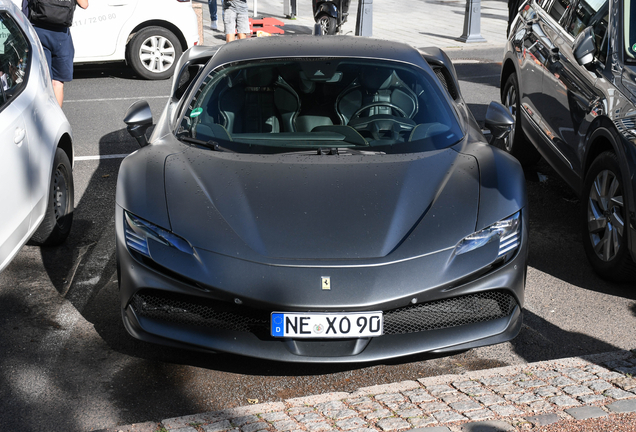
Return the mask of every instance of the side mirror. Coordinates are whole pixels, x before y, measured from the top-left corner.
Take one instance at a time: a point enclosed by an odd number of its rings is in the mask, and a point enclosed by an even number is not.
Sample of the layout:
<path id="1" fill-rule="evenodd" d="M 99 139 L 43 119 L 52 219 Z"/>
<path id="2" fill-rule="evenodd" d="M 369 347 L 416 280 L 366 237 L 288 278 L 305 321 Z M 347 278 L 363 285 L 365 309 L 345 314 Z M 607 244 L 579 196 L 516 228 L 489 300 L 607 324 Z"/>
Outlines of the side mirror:
<path id="1" fill-rule="evenodd" d="M 152 124 L 152 113 L 148 104 L 146 101 L 137 101 L 130 106 L 125 115 L 124 121 L 127 125 L 127 129 L 131 136 L 136 139 L 141 147 L 148 145 L 148 140 L 145 134 L 147 130 Z"/>
<path id="2" fill-rule="evenodd" d="M 586 66 L 593 62 L 596 52 L 595 35 L 592 27 L 587 27 L 576 37 L 573 43 L 573 53 L 575 58 L 579 65 Z"/>
<path id="3" fill-rule="evenodd" d="M 500 103 L 494 101 L 489 104 L 486 114 L 485 121 L 486 128 L 490 130 L 491 134 L 490 143 L 491 144 L 497 139 L 504 139 L 511 133 L 514 126 L 515 121 L 507 108 Z"/>

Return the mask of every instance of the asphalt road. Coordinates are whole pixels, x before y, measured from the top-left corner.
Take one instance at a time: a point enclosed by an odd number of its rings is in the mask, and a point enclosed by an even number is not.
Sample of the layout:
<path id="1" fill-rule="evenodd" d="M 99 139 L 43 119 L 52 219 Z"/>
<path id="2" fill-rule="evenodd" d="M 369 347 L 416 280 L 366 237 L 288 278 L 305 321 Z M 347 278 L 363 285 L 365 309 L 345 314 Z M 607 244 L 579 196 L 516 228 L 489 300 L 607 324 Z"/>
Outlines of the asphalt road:
<path id="1" fill-rule="evenodd" d="M 122 65 L 77 67 L 75 80 L 67 86 L 64 109 L 73 127 L 77 158 L 74 169 L 76 209 L 72 233 L 66 245 L 56 248 L 25 247 L 0 277 L 0 429 L 12 431 L 68 431 L 91 430 L 202 412 L 247 404 L 249 398 L 264 402 L 332 391 L 351 391 L 363 386 L 519 363 L 636 348 L 636 287 L 602 282 L 588 267 L 582 247 L 578 218 L 579 200 L 544 162 L 526 173 L 528 182 L 531 242 L 524 327 L 513 342 L 438 358 L 422 357 L 405 359 L 392 364 L 340 366 L 308 365 L 288 365 L 218 354 L 197 353 L 150 345 L 128 337 L 120 321 L 115 269 L 113 216 L 116 179 L 121 156 L 137 149 L 137 143 L 127 135 L 122 119 L 127 106 L 139 99 L 147 99 L 157 119 L 169 91 L 170 81 L 152 82 L 138 80 Z M 481 60 L 460 60 L 456 65 L 464 95 L 477 119 L 482 121 L 489 101 L 499 99 L 497 54 L 486 53 Z"/>

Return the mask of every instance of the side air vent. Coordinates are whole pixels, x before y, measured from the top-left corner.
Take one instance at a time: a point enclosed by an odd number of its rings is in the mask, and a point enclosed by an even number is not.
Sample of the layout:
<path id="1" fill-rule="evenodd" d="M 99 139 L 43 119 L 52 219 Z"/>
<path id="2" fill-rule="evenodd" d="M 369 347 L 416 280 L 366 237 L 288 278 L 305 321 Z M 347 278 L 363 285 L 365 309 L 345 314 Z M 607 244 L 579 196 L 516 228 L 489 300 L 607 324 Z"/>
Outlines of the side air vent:
<path id="1" fill-rule="evenodd" d="M 453 80 L 449 72 L 443 67 L 438 66 L 433 68 L 433 70 L 440 81 L 452 98 L 456 101 L 459 97 L 459 92 L 455 85 Z"/>

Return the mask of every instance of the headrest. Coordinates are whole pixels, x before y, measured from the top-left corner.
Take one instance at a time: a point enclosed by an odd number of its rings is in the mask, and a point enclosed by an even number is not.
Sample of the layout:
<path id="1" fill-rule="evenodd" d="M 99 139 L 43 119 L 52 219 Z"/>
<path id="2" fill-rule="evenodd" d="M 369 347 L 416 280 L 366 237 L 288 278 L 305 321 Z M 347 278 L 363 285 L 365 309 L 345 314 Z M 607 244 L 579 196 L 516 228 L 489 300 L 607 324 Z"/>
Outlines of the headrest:
<path id="1" fill-rule="evenodd" d="M 245 74 L 245 82 L 248 87 L 269 87 L 273 85 L 278 76 L 274 68 L 268 67 L 259 67 L 257 68 L 252 68 L 246 69 Z"/>
<path id="2" fill-rule="evenodd" d="M 379 68 L 375 67 L 377 68 L 372 68 L 362 74 L 361 78 L 362 84 L 364 87 L 371 91 L 375 91 L 385 89 L 389 87 L 392 83 L 393 71 L 392 69 L 384 68 Z"/>
<path id="3" fill-rule="evenodd" d="M 314 92 L 316 87 L 316 83 L 308 79 L 304 71 L 301 70 L 299 73 L 300 81 L 300 89 L 303 93 L 308 94 L 312 93 Z"/>

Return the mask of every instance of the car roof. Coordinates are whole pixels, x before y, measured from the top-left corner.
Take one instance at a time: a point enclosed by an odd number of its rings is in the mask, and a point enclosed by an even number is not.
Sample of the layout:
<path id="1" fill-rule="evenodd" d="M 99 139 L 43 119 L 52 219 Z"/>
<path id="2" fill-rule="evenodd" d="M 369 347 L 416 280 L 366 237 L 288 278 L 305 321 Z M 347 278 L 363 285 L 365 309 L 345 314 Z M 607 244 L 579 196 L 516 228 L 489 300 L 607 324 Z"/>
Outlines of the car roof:
<path id="1" fill-rule="evenodd" d="M 310 57 L 334 57 L 357 58 L 369 58 L 403 62 L 412 64 L 427 68 L 427 64 L 418 51 L 407 44 L 370 38 L 347 36 L 325 36 L 296 35 L 287 37 L 282 36 L 252 38 L 228 43 L 219 49 L 213 60 L 217 65 L 239 61 L 262 59 Z"/>
<path id="2" fill-rule="evenodd" d="M 0 0 L 0 9 L 5 10 L 10 10 L 14 12 L 19 9 L 18 8 L 18 4 L 15 2 L 11 0 Z"/>

